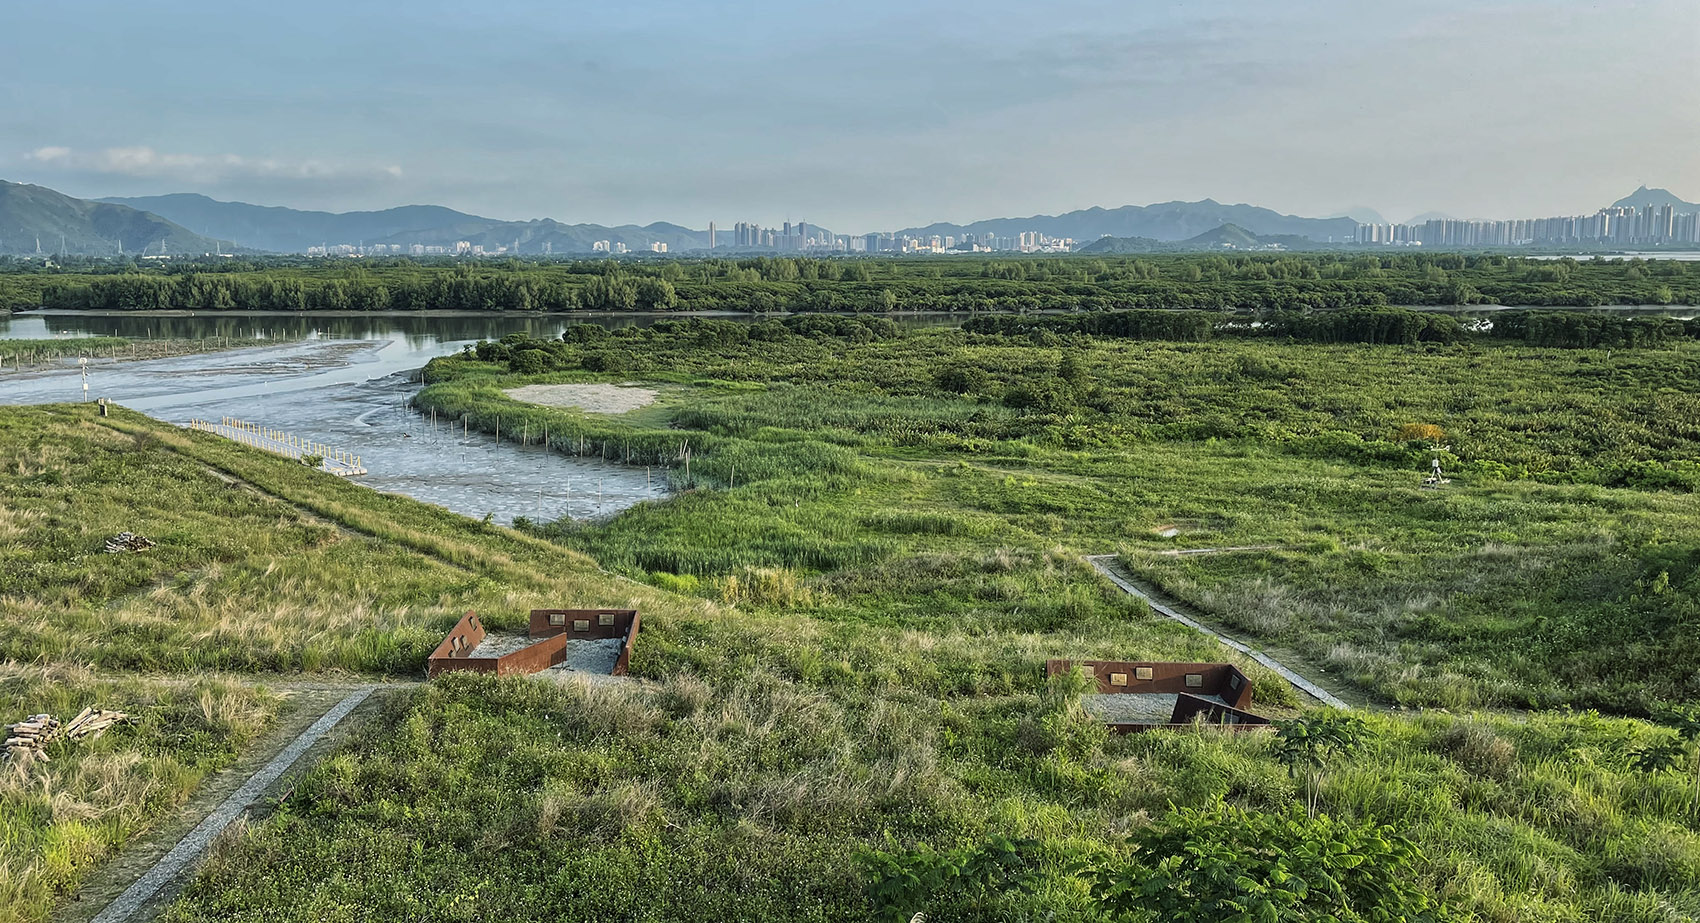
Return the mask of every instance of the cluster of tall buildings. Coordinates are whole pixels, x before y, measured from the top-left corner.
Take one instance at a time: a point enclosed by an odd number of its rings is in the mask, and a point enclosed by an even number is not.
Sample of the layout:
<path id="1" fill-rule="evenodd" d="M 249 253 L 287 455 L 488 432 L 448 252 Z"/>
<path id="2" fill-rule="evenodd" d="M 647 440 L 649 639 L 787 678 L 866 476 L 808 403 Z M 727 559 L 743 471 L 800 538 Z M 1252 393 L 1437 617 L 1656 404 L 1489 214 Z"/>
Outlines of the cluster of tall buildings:
<path id="1" fill-rule="evenodd" d="M 841 240 L 816 228 L 812 233 L 806 222 L 793 223 L 787 220 L 780 228 L 764 228 L 758 224 L 739 221 L 734 227 L 733 247 L 782 250 L 838 249 Z M 710 248 L 718 247 L 717 232 L 711 222 L 710 231 Z"/>
<path id="2" fill-rule="evenodd" d="M 877 232 L 853 237 L 837 236 L 802 222 L 787 222 L 775 229 L 748 222 L 735 223 L 730 241 L 724 240 L 716 225 L 711 221 L 708 231 L 709 249 L 728 246 L 744 249 L 763 249 L 785 251 L 814 251 L 918 254 L 923 253 L 1010 251 L 1029 252 L 1068 252 L 1076 246 L 1072 238 L 1054 238 L 1036 231 L 1022 232 L 1012 237 L 966 234 L 959 238 L 953 235 L 912 236 Z"/>
<path id="3" fill-rule="evenodd" d="M 1672 204 L 1657 206 L 1608 208 L 1591 215 L 1493 221 L 1471 221 L 1451 219 L 1433 219 L 1420 224 L 1359 224 L 1356 241 L 1361 244 L 1401 246 L 1458 247 L 1588 244 L 1630 245 L 1700 244 L 1700 213 L 1679 213 Z"/>
<path id="4" fill-rule="evenodd" d="M 599 240 L 592 243 L 592 253 L 625 254 L 633 251 L 623 242 L 611 242 L 607 240 Z M 646 249 L 651 252 L 660 253 L 670 252 L 667 244 L 663 242 L 651 242 Z"/>
<path id="5" fill-rule="evenodd" d="M 851 249 L 861 252 L 922 253 L 1007 251 L 1012 252 L 1069 252 L 1076 246 L 1073 238 L 1054 238 L 1037 231 L 1026 231 L 1012 237 L 991 235 L 964 234 L 960 239 L 953 235 L 932 235 L 924 237 L 871 233 L 853 240 Z"/>

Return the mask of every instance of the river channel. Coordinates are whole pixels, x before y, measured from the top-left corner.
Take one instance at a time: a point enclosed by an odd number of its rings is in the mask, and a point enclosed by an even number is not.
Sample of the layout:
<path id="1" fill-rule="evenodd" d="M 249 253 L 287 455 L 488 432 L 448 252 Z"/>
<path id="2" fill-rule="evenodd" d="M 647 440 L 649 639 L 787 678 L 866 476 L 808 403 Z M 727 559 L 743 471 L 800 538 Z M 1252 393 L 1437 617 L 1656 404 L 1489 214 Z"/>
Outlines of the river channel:
<path id="1" fill-rule="evenodd" d="M 556 337 L 569 322 L 591 321 L 617 327 L 654 321 L 645 317 L 588 318 L 492 316 L 315 316 L 283 315 L 170 316 L 126 314 L 0 316 L 0 338 L 38 339 L 83 336 L 225 340 L 248 348 L 134 362 L 91 361 L 87 398 L 104 397 L 172 424 L 234 417 L 358 454 L 369 473 L 356 480 L 378 490 L 403 494 L 477 519 L 487 515 L 507 525 L 518 515 L 538 521 L 605 517 L 668 492 L 667 472 L 568 456 L 439 425 L 411 410 L 408 403 L 418 387 L 411 374 L 431 358 L 459 350 L 465 344 L 517 332 Z M 61 367 L 0 373 L 0 404 L 33 404 L 84 400 L 83 380 L 72 359 Z"/>

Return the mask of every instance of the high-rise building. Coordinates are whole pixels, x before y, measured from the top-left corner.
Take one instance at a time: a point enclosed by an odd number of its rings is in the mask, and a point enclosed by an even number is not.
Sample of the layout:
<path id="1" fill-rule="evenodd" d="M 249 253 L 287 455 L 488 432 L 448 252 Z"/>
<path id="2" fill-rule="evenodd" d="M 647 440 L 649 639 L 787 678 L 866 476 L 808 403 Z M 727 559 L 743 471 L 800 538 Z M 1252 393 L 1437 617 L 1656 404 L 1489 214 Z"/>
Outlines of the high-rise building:
<path id="1" fill-rule="evenodd" d="M 708 245 L 711 250 L 716 247 L 716 225 L 712 220 L 708 226 Z"/>

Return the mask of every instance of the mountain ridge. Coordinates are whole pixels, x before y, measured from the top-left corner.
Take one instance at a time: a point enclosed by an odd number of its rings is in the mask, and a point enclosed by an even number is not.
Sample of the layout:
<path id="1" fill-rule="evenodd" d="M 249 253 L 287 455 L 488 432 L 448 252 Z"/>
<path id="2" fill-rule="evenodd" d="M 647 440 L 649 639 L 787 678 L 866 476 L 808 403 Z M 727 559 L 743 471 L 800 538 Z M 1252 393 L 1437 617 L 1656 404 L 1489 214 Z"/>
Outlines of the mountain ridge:
<path id="1" fill-rule="evenodd" d="M 599 242 L 641 253 L 663 244 L 669 253 L 707 250 L 709 233 L 665 221 L 611 226 L 538 218 L 521 221 L 493 219 L 437 205 L 406 205 L 387 209 L 341 213 L 222 201 L 197 193 L 79 199 L 44 187 L 0 181 L 0 252 L 33 253 L 37 236 L 46 250 L 63 233 L 67 252 L 90 254 L 134 253 L 156 247 L 173 254 L 216 252 L 227 241 L 246 251 L 304 252 L 313 247 L 344 244 L 383 245 L 409 252 L 413 244 L 450 249 L 462 241 L 491 253 L 500 248 L 523 255 L 591 253 Z M 1227 204 L 1206 198 L 1107 208 L 1099 205 L 1058 214 L 984 219 L 964 224 L 941 222 L 894 231 L 896 236 L 974 238 L 1013 238 L 1025 232 L 1073 239 L 1090 252 L 1146 252 L 1190 246 L 1203 248 L 1342 243 L 1355 239 L 1358 221 L 1350 213 L 1315 219 L 1242 203 Z M 1642 186 L 1613 205 L 1674 206 L 1679 212 L 1700 210 L 1665 189 Z M 717 252 L 750 252 L 729 246 L 732 230 L 720 229 Z M 1365 207 L 1356 207 L 1358 217 L 1380 216 Z M 1105 238 L 1121 243 L 1096 245 Z"/>
<path id="2" fill-rule="evenodd" d="M 1650 205 L 1657 207 L 1671 205 L 1678 212 L 1693 212 L 1700 211 L 1700 203 L 1687 202 L 1664 188 L 1650 188 L 1643 184 L 1634 192 L 1614 202 L 1611 207 L 1644 207 Z"/>
<path id="3" fill-rule="evenodd" d="M 199 235 L 160 215 L 124 205 L 75 198 L 46 187 L 0 180 L 0 253 L 29 254 L 37 252 L 113 256 L 154 251 L 176 255 L 219 252 L 220 240 Z"/>
<path id="4" fill-rule="evenodd" d="M 1307 237 L 1317 243 L 1350 239 L 1355 235 L 1358 222 L 1350 217 L 1312 218 L 1282 214 L 1271 209 L 1245 204 L 1225 204 L 1207 198 L 1192 202 L 1178 200 L 1141 206 L 1127 205 L 1111 208 L 1096 206 L 1055 215 L 986 219 L 963 225 L 940 223 L 901 230 L 895 234 L 925 237 L 936 235 L 1014 236 L 1025 231 L 1036 231 L 1052 237 L 1089 241 L 1106 236 L 1121 238 L 1147 238 L 1168 242 L 1183 241 L 1231 223 L 1259 235 L 1293 235 Z"/>
<path id="5" fill-rule="evenodd" d="M 666 245 L 669 252 L 708 249 L 709 233 L 664 221 L 608 226 L 590 223 L 565 223 L 549 217 L 515 221 L 488 218 L 434 205 L 410 205 L 372 211 L 332 212 L 221 201 L 194 192 L 142 197 L 107 197 L 94 201 L 146 208 L 184 225 L 221 238 L 234 239 L 257 249 L 281 252 L 303 252 L 312 247 L 345 244 L 450 247 L 461 241 L 488 249 L 517 246 L 522 255 L 590 253 L 597 241 L 626 245 L 629 250 L 641 252 L 658 243 Z M 718 249 L 730 249 L 731 228 L 718 230 Z"/>

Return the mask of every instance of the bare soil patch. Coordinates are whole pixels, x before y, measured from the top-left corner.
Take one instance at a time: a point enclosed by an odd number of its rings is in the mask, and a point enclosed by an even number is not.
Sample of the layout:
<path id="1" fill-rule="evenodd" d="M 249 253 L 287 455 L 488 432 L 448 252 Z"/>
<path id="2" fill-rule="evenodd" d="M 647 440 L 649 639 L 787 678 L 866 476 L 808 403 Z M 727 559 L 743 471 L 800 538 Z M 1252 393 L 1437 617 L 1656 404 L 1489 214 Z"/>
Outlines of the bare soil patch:
<path id="1" fill-rule="evenodd" d="M 632 385 L 603 383 L 573 383 L 569 384 L 531 385 L 505 390 L 504 394 L 516 400 L 544 406 L 578 409 L 593 413 L 610 414 L 621 414 L 641 408 L 654 402 L 657 396 L 656 390 Z"/>

